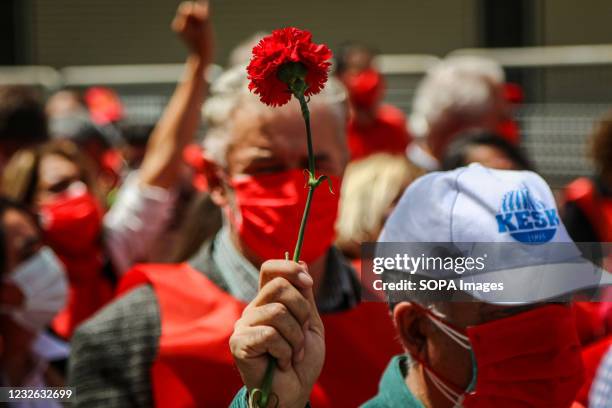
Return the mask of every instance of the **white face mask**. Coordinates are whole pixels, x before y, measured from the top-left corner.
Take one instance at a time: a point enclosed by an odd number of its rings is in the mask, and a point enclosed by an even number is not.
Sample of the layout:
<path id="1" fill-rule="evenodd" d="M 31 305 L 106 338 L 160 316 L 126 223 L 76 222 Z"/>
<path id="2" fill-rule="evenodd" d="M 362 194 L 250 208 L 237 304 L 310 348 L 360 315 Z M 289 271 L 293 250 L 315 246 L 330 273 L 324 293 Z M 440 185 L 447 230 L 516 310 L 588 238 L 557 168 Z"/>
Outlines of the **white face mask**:
<path id="1" fill-rule="evenodd" d="M 8 276 L 6 280 L 12 282 L 20 289 L 24 296 L 23 304 L 17 307 L 1 306 L 3 312 L 10 314 L 14 321 L 23 327 L 34 332 L 43 330 L 64 306 L 67 300 L 68 286 L 65 270 L 61 262 L 50 248 L 44 246 L 35 254 L 17 266 Z"/>

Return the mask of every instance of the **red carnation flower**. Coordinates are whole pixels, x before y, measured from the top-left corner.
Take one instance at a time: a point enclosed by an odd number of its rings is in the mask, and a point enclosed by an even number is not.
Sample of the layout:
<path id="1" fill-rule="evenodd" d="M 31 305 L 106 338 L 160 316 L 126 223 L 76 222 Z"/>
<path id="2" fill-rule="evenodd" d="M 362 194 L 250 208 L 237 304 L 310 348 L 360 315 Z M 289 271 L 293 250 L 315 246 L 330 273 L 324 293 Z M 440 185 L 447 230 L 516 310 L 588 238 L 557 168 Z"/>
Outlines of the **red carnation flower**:
<path id="1" fill-rule="evenodd" d="M 305 82 L 304 96 L 314 95 L 320 92 L 328 78 L 329 60 L 333 54 L 325 44 L 316 44 L 312 42 L 312 33 L 292 27 L 272 31 L 271 35 L 264 37 L 253 49 L 253 56 L 247 69 L 250 82 L 249 89 L 258 95 L 263 103 L 273 106 L 280 106 L 287 103 L 296 89 L 291 87 L 289 82 L 296 78 Z M 297 71 L 293 69 L 290 74 L 292 80 L 283 75 L 283 71 L 289 66 L 297 67 Z M 283 76 L 283 80 L 278 77 Z"/>

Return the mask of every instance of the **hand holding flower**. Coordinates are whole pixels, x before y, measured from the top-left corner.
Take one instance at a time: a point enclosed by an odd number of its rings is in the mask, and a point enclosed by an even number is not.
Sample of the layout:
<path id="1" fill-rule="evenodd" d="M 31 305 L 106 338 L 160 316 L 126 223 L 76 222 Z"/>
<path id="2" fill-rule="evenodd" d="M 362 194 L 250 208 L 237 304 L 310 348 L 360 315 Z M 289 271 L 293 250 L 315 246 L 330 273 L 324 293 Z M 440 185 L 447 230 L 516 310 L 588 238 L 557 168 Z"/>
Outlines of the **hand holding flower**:
<path id="1" fill-rule="evenodd" d="M 328 177 L 324 176 L 317 177 L 316 172 L 310 124 L 310 115 L 307 98 L 320 92 L 328 78 L 328 72 L 330 65 L 331 52 L 326 45 L 313 43 L 311 33 L 292 27 L 273 31 L 271 35 L 263 38 L 253 50 L 253 57 L 247 69 L 250 82 L 249 89 L 260 97 L 261 102 L 271 106 L 281 106 L 289 102 L 292 95 L 299 101 L 306 128 L 309 167 L 306 171 L 308 177 L 307 181 L 308 193 L 293 256 L 293 262 L 298 263 L 313 195 L 318 185 Z M 278 400 L 278 395 L 271 393 L 276 363 L 275 357 L 270 357 L 261 388 L 251 388 L 250 402 L 259 408 L 267 407 L 270 401 Z"/>

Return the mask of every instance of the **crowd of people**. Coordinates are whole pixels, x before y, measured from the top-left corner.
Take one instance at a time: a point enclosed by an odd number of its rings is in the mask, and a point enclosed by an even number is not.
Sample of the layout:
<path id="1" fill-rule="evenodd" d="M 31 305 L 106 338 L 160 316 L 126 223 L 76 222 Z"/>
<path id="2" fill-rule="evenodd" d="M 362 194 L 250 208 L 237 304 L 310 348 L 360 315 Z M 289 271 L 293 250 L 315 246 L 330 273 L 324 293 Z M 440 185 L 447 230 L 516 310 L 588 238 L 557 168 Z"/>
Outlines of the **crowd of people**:
<path id="1" fill-rule="evenodd" d="M 309 100 L 317 171 L 329 177 L 332 194 L 323 187 L 315 192 L 299 264 L 284 258 L 293 247 L 307 195 L 303 170 L 309 161 L 304 125 L 297 101 L 276 109 L 264 105 L 249 91 L 246 67 L 251 49 L 264 34 L 260 33 L 235 48 L 226 71 L 207 84 L 204 73 L 214 56 L 212 20 L 207 3 L 181 3 L 171 26 L 188 48 L 184 74 L 157 123 L 136 123 L 125 113 L 119 96 L 110 88 L 63 89 L 44 99 L 36 89 L 22 86 L 0 86 L 0 387 L 74 387 L 73 407 L 254 407 L 251 391 L 261 386 L 271 355 L 278 362 L 271 386 L 275 401 L 282 407 L 487 407 L 598 408 L 612 405 L 612 292 L 603 289 L 599 301 L 548 302 L 548 297 L 509 307 L 484 300 L 468 302 L 427 301 L 420 298 L 367 302 L 362 278 L 362 242 L 514 242 L 513 236 L 494 223 L 500 205 L 510 191 L 524 191 L 537 198 L 538 205 L 561 216 L 556 226 L 555 242 L 612 242 L 612 114 L 602 118 L 589 139 L 595 176 L 575 180 L 555 196 L 521 147 L 521 131 L 511 113 L 523 96 L 518 85 L 506 83 L 502 67 L 483 57 L 449 57 L 429 70 L 418 86 L 409 116 L 385 101 L 385 79 L 375 66 L 375 51 L 362 44 L 348 43 L 335 52 L 334 71 L 322 92 Z M 10 401 L 10 407 L 60 407 L 62 400 Z M 605 251 L 593 261 L 612 271 L 612 262 Z"/>

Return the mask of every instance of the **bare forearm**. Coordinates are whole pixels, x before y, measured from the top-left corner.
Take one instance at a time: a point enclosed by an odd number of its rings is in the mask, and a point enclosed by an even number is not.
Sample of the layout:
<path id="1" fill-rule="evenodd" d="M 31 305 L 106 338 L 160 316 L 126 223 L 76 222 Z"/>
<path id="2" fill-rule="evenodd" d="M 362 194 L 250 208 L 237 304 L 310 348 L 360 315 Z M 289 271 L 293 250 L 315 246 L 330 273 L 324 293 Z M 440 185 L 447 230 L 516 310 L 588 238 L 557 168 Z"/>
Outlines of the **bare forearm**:
<path id="1" fill-rule="evenodd" d="M 182 150 L 193 139 L 199 124 L 201 105 L 205 94 L 204 73 L 205 65 L 201 58 L 190 54 L 186 64 L 186 74 L 184 79 L 177 87 L 164 112 L 153 132 L 150 139 L 140 173 L 140 180 L 141 184 L 168 188 L 176 183 L 180 170 Z"/>

